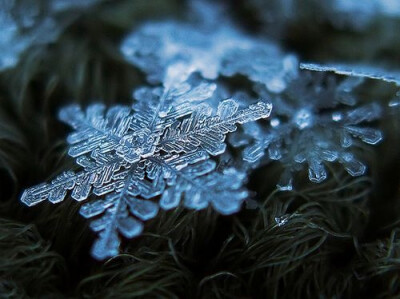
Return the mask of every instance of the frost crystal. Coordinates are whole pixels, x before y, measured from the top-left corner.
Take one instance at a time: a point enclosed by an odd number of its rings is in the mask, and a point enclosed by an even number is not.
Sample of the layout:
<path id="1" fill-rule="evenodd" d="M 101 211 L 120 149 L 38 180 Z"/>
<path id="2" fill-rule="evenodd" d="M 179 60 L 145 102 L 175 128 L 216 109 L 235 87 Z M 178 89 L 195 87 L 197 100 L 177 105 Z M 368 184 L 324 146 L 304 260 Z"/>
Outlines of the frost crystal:
<path id="1" fill-rule="evenodd" d="M 291 215 L 281 215 L 283 216 L 275 217 L 274 219 L 278 227 L 280 227 L 286 225 L 288 223 L 290 216 Z"/>
<path id="2" fill-rule="evenodd" d="M 106 113 L 104 105 L 95 104 L 88 107 L 85 112 L 75 105 L 64 108 L 60 113 L 60 119 L 72 126 L 76 130 L 67 139 L 70 144 L 69 153 L 83 169 L 79 172 L 68 171 L 55 178 L 52 182 L 27 189 L 20 198 L 26 205 L 31 206 L 45 200 L 55 203 L 62 201 L 70 189 L 72 198 L 78 201 L 86 200 L 90 195 L 105 196 L 82 205 L 80 212 L 86 218 L 95 218 L 90 227 L 100 235 L 93 247 L 92 254 L 97 259 L 103 259 L 118 254 L 120 241 L 117 233 L 129 238 L 137 236 L 144 230 L 142 222 L 155 217 L 159 208 L 168 209 L 175 208 L 184 197 L 184 206 L 193 209 L 202 209 L 211 204 L 220 214 L 230 214 L 239 210 L 242 202 L 247 196 L 247 191 L 241 187 L 245 179 L 245 174 L 232 168 L 226 168 L 221 171 L 216 171 L 216 164 L 209 156 L 222 154 L 225 149 L 225 135 L 236 130 L 236 125 L 254 121 L 269 116 L 272 107 L 269 103 L 259 102 L 242 109 L 235 100 L 229 99 L 221 101 L 215 114 L 205 102 L 195 106 L 194 102 L 211 96 L 215 87 L 210 83 L 187 81 L 168 88 L 141 88 L 134 93 L 139 101 L 131 107 L 119 106 L 112 107 Z"/>
<path id="3" fill-rule="evenodd" d="M 254 163 L 264 157 L 263 162 L 278 160 L 284 164 L 285 169 L 277 186 L 282 190 L 293 190 L 293 184 L 292 172 L 302 169 L 304 164 L 308 164 L 308 176 L 310 181 L 318 183 L 328 178 L 324 164 L 328 162 L 338 162 L 343 165 L 347 172 L 353 176 L 364 175 L 366 167 L 349 148 L 353 146 L 359 147 L 358 139 L 365 143 L 373 145 L 379 143 L 382 139 L 382 133 L 378 130 L 364 125 L 379 118 L 382 110 L 378 104 L 372 103 L 354 108 L 344 108 L 355 105 L 357 99 L 352 90 L 361 83 L 362 79 L 349 77 L 337 84 L 335 77 L 303 72 L 300 77 L 289 86 L 284 92 L 272 98 L 274 110 L 269 123 L 269 127 L 253 124 L 247 125 L 252 127 L 233 136 L 236 146 L 246 145 L 250 140 L 255 140 L 252 145 L 246 147 L 244 151 L 244 159 L 249 162 Z M 258 93 L 263 96 L 268 96 L 268 91 L 262 86 L 258 88 Z"/>
<path id="4" fill-rule="evenodd" d="M 313 71 L 326 72 L 332 72 L 341 75 L 380 80 L 394 83 L 398 86 L 400 86 L 400 71 L 389 71 L 378 67 L 366 65 L 361 65 L 339 64 L 338 63 L 332 64 L 327 64 L 305 63 L 301 63 L 299 68 Z"/>
<path id="5" fill-rule="evenodd" d="M 280 92 L 285 89 L 287 83 L 296 75 L 298 67 L 297 58 L 292 55 L 285 55 L 273 41 L 250 37 L 238 29 L 218 11 L 218 6 L 192 1 L 193 14 L 202 21 L 188 23 L 167 20 L 162 22 L 151 22 L 146 24 L 126 37 L 121 46 L 121 50 L 127 59 L 146 73 L 150 83 L 164 82 L 168 72 L 178 72 L 181 67 L 187 72 L 179 72 L 183 81 L 190 73 L 199 72 L 205 79 L 216 79 L 219 75 L 230 76 L 240 74 L 248 77 L 253 81 L 263 83 L 271 92 Z M 221 21 L 217 23 L 217 19 Z"/>

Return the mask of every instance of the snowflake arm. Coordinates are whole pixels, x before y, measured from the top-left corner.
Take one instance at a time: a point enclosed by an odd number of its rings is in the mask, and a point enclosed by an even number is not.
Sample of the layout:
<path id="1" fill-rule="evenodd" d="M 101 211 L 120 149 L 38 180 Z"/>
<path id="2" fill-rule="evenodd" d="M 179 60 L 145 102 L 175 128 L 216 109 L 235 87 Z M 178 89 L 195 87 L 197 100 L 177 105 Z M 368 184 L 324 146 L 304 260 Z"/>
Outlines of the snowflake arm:
<path id="1" fill-rule="evenodd" d="M 92 218 L 98 216 L 91 224 L 91 229 L 100 234 L 99 237 L 94 244 L 92 250 L 92 254 L 95 258 L 100 260 L 117 254 L 120 243 L 118 232 L 129 239 L 139 235 L 143 229 L 143 225 L 141 221 L 146 221 L 156 216 L 158 212 L 158 205 L 151 201 L 143 199 L 139 199 L 138 196 L 145 198 L 151 198 L 161 194 L 165 186 L 164 182 L 160 180 L 151 182 L 144 178 L 145 173 L 144 166 L 136 162 L 126 174 L 114 183 L 114 192 L 110 193 L 104 200 L 97 200 L 83 204 L 79 212 L 86 218 Z"/>
<path id="2" fill-rule="evenodd" d="M 212 109 L 209 106 L 203 105 L 193 113 L 191 117 L 180 122 L 174 123 L 171 127 L 167 128 L 165 133 L 160 142 L 160 148 L 166 152 L 171 153 L 190 152 L 196 150 L 199 146 L 212 155 L 217 155 L 222 153 L 225 149 L 224 139 L 227 133 L 235 131 L 237 123 L 241 124 L 253 121 L 262 118 L 266 118 L 271 114 L 272 104 L 261 102 L 249 106 L 249 108 L 238 110 L 239 104 L 233 100 L 225 100 L 219 104 L 216 116 L 211 116 Z"/>
<path id="3" fill-rule="evenodd" d="M 160 206 L 164 209 L 171 209 L 175 207 L 179 204 L 180 198 L 185 197 L 184 205 L 188 208 L 199 210 L 205 208 L 210 204 L 220 213 L 226 215 L 234 213 L 238 211 L 244 199 L 248 196 L 248 192 L 241 188 L 243 182 L 246 175 L 231 168 L 227 169 L 222 173 L 214 172 L 216 164 L 214 161 L 208 160 L 186 169 L 175 176 L 175 180 L 168 180 L 169 187 L 163 194 L 160 201 Z"/>
<path id="4" fill-rule="evenodd" d="M 109 187 L 107 185 L 118 172 L 124 167 L 130 167 L 121 158 L 114 156 L 106 158 L 106 163 L 96 163 L 84 158 L 77 160 L 78 164 L 85 165 L 85 169 L 77 173 L 70 171 L 65 172 L 56 178 L 49 184 L 42 184 L 33 187 L 26 190 L 21 197 L 22 202 L 29 206 L 35 205 L 42 201 L 47 200 L 53 203 L 57 203 L 64 200 L 68 190 L 72 190 L 71 197 L 78 201 L 86 200 L 93 188 L 94 187 L 93 193 L 99 195 L 103 193 L 102 190 Z"/>
<path id="5" fill-rule="evenodd" d="M 165 158 L 158 156 L 150 158 L 152 176 L 158 176 L 162 175 L 167 181 L 168 186 L 161 196 L 160 205 L 163 209 L 168 210 L 176 207 L 180 202 L 181 198 L 185 198 L 184 204 L 187 208 L 199 210 L 206 208 L 210 203 L 219 213 L 227 215 L 238 211 L 243 201 L 249 193 L 241 187 L 246 177 L 245 173 L 230 168 L 226 169 L 221 172 L 216 171 L 216 165 L 215 161 L 207 160 L 208 154 L 203 150 L 195 152 L 181 155 L 168 156 Z"/>
<path id="6" fill-rule="evenodd" d="M 178 81 L 174 84 L 169 86 L 169 88 L 161 87 L 152 88 L 148 87 L 144 87 L 137 89 L 134 93 L 134 98 L 139 102 L 133 106 L 135 110 L 140 113 L 139 116 L 146 112 L 152 115 L 156 114 L 163 123 L 164 126 L 169 120 L 171 120 L 179 118 L 191 113 L 196 106 L 206 100 L 212 97 L 217 87 L 215 83 L 212 83 L 192 75 L 187 80 L 182 82 Z M 140 123 L 144 123 L 142 119 Z"/>
<path id="7" fill-rule="evenodd" d="M 67 141 L 71 145 L 68 152 L 69 155 L 75 158 L 93 151 L 101 147 L 102 152 L 106 152 L 112 150 L 120 143 L 121 139 L 128 132 L 132 117 L 130 107 L 116 106 L 108 110 L 107 114 L 104 115 L 105 106 L 100 104 L 95 104 L 88 107 L 85 114 L 77 105 L 72 105 L 62 109 L 59 114 L 59 119 L 68 124 L 77 131 L 68 136 Z"/>
<path id="8" fill-rule="evenodd" d="M 332 72 L 341 75 L 363 78 L 379 80 L 387 82 L 394 83 L 398 86 L 400 86 L 400 71 L 389 71 L 382 68 L 368 65 L 357 65 L 338 63 L 323 64 L 313 63 L 301 63 L 300 66 L 301 69 L 320 72 Z"/>

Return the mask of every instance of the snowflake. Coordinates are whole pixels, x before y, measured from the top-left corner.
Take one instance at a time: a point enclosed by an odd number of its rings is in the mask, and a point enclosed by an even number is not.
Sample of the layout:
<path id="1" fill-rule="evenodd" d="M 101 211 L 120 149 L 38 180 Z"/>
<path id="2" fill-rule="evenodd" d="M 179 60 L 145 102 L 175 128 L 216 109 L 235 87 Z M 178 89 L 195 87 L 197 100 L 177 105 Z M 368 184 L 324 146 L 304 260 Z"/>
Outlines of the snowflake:
<path id="1" fill-rule="evenodd" d="M 300 170 L 308 163 L 308 176 L 310 181 L 317 183 L 324 181 L 327 177 L 327 172 L 324 166 L 325 162 L 338 162 L 342 164 L 347 172 L 353 176 L 363 175 L 366 170 L 365 164 L 358 160 L 351 147 L 360 147 L 358 140 L 371 145 L 379 143 L 382 139 L 382 133 L 378 130 L 364 125 L 379 118 L 382 110 L 378 104 L 372 103 L 354 108 L 357 99 L 353 90 L 361 83 L 362 79 L 349 77 L 338 83 L 335 77 L 318 73 L 302 72 L 299 78 L 290 85 L 283 93 L 272 98 L 274 110 L 269 121 L 269 126 L 253 123 L 247 124 L 244 129 L 236 133 L 230 139 L 234 146 L 246 146 L 243 159 L 257 166 L 260 160 L 266 164 L 270 161 L 277 160 L 284 164 L 285 169 L 277 186 L 282 190 L 293 190 L 293 184 L 292 173 Z M 258 93 L 263 96 L 270 95 L 264 86 L 258 86 Z"/>
<path id="2" fill-rule="evenodd" d="M 215 161 L 210 159 L 210 155 L 214 156 L 222 154 L 225 150 L 225 135 L 236 130 L 236 125 L 254 121 L 269 116 L 271 109 L 271 103 L 259 102 L 242 109 L 234 99 L 228 99 L 220 102 L 214 114 L 211 107 L 200 101 L 211 96 L 216 86 L 212 83 L 200 82 L 196 80 L 188 80 L 169 87 L 141 88 L 134 93 L 138 100 L 132 107 L 116 106 L 105 111 L 105 106 L 94 103 L 83 112 L 76 104 L 60 110 L 60 119 L 73 127 L 76 131 L 69 135 L 67 140 L 70 144 L 69 153 L 83 169 L 79 172 L 66 171 L 47 184 L 41 184 L 28 189 L 23 193 L 21 200 L 30 207 L 46 199 L 53 203 L 62 202 L 70 189 L 72 198 L 78 201 L 86 200 L 92 193 L 100 198 L 82 205 L 80 212 L 86 218 L 97 218 L 91 222 L 91 228 L 100 234 L 92 249 L 92 256 L 100 260 L 118 254 L 120 240 L 118 233 L 128 238 L 138 236 L 143 230 L 142 222 L 155 217 L 160 207 L 166 210 L 176 207 L 182 198 L 184 206 L 193 209 L 204 209 L 210 204 L 221 214 L 231 214 L 238 211 L 248 192 L 242 187 L 246 174 L 230 167 L 217 171 Z"/>
<path id="3" fill-rule="evenodd" d="M 222 14 L 220 7 L 202 2 L 191 1 L 193 18 L 201 20 L 197 22 L 180 22 L 168 20 L 159 22 L 148 22 L 127 36 L 120 47 L 126 59 L 146 73 L 148 81 L 153 84 L 161 82 L 165 83 L 165 78 L 170 78 L 171 66 L 175 69 L 184 69 L 185 73 L 179 70 L 180 78 L 183 82 L 193 72 L 199 72 L 203 78 L 214 80 L 220 75 L 229 77 L 240 74 L 255 82 L 259 82 L 265 85 L 270 91 L 278 93 L 285 89 L 288 82 L 297 75 L 298 65 L 297 58 L 293 55 L 283 53 L 277 44 L 269 40 L 249 36 L 240 30 Z"/>

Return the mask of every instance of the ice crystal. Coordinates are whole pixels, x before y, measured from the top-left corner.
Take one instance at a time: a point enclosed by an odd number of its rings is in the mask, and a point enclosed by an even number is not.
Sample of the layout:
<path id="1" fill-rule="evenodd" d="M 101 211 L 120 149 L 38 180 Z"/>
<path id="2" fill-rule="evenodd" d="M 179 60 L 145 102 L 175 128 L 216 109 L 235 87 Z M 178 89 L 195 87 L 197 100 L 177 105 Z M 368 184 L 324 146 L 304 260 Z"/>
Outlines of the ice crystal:
<path id="1" fill-rule="evenodd" d="M 274 109 L 269 122 L 269 126 L 262 126 L 258 124 L 248 124 L 248 128 L 231 137 L 236 146 L 246 146 L 243 159 L 254 164 L 263 157 L 262 162 L 277 160 L 284 164 L 284 171 L 277 185 L 281 190 L 293 190 L 293 184 L 292 173 L 302 169 L 304 164 L 308 164 L 308 176 L 310 181 L 318 183 L 328 178 L 324 164 L 328 162 L 340 162 L 351 176 L 358 176 L 364 174 L 366 170 L 366 166 L 358 160 L 355 153 L 350 150 L 352 146 L 360 147 L 358 140 L 371 145 L 379 143 L 382 139 L 382 133 L 377 129 L 365 125 L 379 118 L 381 114 L 381 108 L 376 102 L 354 107 L 357 100 L 353 89 L 361 83 L 362 79 L 349 77 L 338 83 L 333 76 L 323 74 L 302 72 L 299 78 L 290 85 L 285 92 L 271 99 L 274 105 Z M 257 92 L 265 97 L 269 92 L 263 87 L 259 87 Z M 256 140 L 250 146 L 246 145 L 252 140 Z"/>
<path id="2" fill-rule="evenodd" d="M 100 197 L 82 205 L 80 212 L 86 218 L 96 218 L 91 223 L 91 228 L 100 234 L 93 247 L 92 254 L 96 259 L 103 259 L 118 254 L 120 241 L 118 233 L 128 238 L 138 236 L 144 228 L 142 222 L 155 217 L 159 208 L 171 209 L 177 206 L 182 198 L 184 206 L 193 209 L 202 209 L 211 204 L 220 214 L 230 214 L 239 210 L 242 202 L 247 196 L 247 192 L 242 186 L 246 174 L 232 168 L 225 168 L 217 172 L 215 161 L 208 159 L 225 151 L 225 135 L 236 130 L 236 125 L 254 121 L 269 116 L 272 107 L 269 103 L 259 102 L 242 109 L 234 99 L 228 99 L 220 102 L 215 113 L 206 103 L 194 104 L 198 100 L 210 97 L 216 87 L 211 83 L 190 80 L 166 87 L 148 88 L 141 88 L 134 93 L 138 101 L 133 107 L 115 106 L 105 111 L 105 106 L 94 103 L 83 112 L 80 107 L 73 105 L 60 110 L 60 119 L 73 127 L 76 131 L 69 135 L 67 140 L 70 144 L 69 153 L 83 169 L 78 172 L 66 171 L 50 182 L 27 189 L 20 198 L 28 207 L 45 200 L 55 203 L 62 201 L 70 190 L 72 198 L 78 201 L 86 200 L 91 194 Z"/>
<path id="3" fill-rule="evenodd" d="M 230 76 L 241 74 L 253 81 L 263 83 L 273 92 L 281 92 L 297 71 L 297 58 L 292 55 L 283 53 L 277 44 L 269 40 L 249 36 L 237 28 L 218 11 L 218 6 L 192 1 L 193 13 L 202 21 L 196 22 L 180 22 L 168 20 L 157 22 L 148 22 L 127 36 L 121 46 L 121 51 L 128 60 L 146 73 L 150 83 L 164 82 L 168 72 L 184 68 L 186 72 L 179 72 L 182 80 L 192 73 L 199 72 L 205 79 L 216 79 L 219 75 Z M 217 18 L 224 22 L 216 22 Z M 210 14 L 217 15 L 210 18 Z"/>
<path id="4" fill-rule="evenodd" d="M 291 215 L 284 215 L 277 217 L 274 218 L 274 219 L 278 227 L 280 227 L 286 225 L 288 223 L 290 216 Z"/>
<path id="5" fill-rule="evenodd" d="M 394 83 L 398 86 L 400 86 L 400 71 L 389 71 L 382 68 L 377 67 L 368 65 L 355 65 L 339 63 L 324 64 L 310 63 L 301 63 L 299 68 L 313 71 L 326 72 L 332 72 L 341 75 L 380 80 Z"/>

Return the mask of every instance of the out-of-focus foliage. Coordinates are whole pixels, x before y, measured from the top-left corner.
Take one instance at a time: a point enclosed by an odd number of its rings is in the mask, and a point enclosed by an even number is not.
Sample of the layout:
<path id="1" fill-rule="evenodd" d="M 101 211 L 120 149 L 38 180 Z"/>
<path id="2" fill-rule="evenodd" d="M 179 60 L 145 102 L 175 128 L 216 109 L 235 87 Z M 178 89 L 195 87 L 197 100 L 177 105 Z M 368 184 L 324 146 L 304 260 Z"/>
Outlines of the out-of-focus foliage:
<path id="1" fill-rule="evenodd" d="M 339 60 L 351 63 L 361 62 L 369 62 L 384 63 L 390 67 L 396 66 L 400 68 L 400 61 L 397 54 L 400 49 L 400 42 L 398 38 L 398 29 L 400 25 L 400 6 L 397 0 L 368 0 L 364 1 L 350 0 L 333 0 L 329 1 L 307 0 L 274 0 L 268 1 L 256 0 L 248 1 L 231 1 L 232 5 L 244 12 L 238 15 L 247 26 L 257 29 L 284 42 L 291 48 L 297 48 L 298 52 L 308 60 L 335 61 Z M 356 48 L 349 46 L 357 44 Z"/>
<path id="2" fill-rule="evenodd" d="M 0 296 L 3 298 L 15 298 L 49 296 L 60 296 L 60 291 L 58 288 L 62 286 L 62 281 L 65 275 L 65 264 L 63 258 L 55 252 L 50 250 L 50 243 L 43 240 L 33 225 L 25 225 L 1 218 L 0 221 Z"/>
<path id="3" fill-rule="evenodd" d="M 103 0 L 70 0 L 72 1 L 58 0 L 49 1 L 41 0 L 37 1 L 15 0 L 0 0 L 0 27 L 2 33 L 0 39 L 0 70 L 12 67 L 16 65 L 22 52 L 36 45 L 52 42 L 61 34 L 64 28 L 73 22 L 84 10 Z"/>

